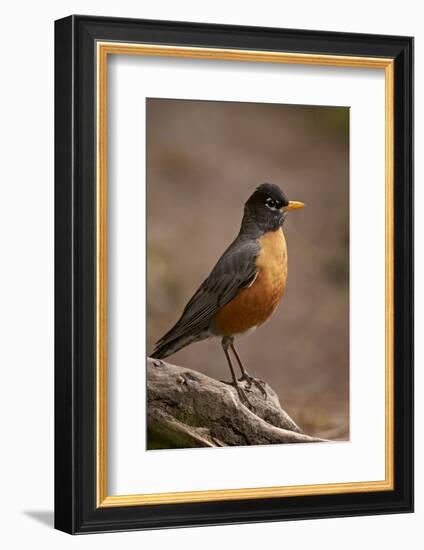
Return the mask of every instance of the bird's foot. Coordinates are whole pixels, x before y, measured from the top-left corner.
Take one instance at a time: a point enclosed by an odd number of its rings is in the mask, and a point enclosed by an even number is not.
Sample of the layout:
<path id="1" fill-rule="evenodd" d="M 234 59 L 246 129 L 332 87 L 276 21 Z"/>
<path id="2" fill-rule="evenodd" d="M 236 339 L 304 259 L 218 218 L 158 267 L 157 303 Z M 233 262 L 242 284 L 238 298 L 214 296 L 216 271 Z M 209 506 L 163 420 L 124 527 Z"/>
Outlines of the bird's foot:
<path id="1" fill-rule="evenodd" d="M 255 406 L 251 403 L 246 394 L 243 388 L 237 383 L 222 380 L 220 381 L 224 383 L 230 385 L 236 389 L 240 402 L 244 405 L 250 410 L 254 413 L 256 413 L 256 409 Z"/>
<path id="2" fill-rule="evenodd" d="M 239 378 L 239 381 L 245 381 L 246 383 L 246 389 L 249 391 L 252 386 L 252 385 L 257 387 L 260 391 L 264 397 L 265 401 L 268 397 L 266 389 L 266 385 L 264 381 L 253 377 L 251 376 L 246 372 Z"/>
<path id="3" fill-rule="evenodd" d="M 254 413 L 256 413 L 256 409 L 255 406 L 251 403 L 246 394 L 244 390 L 237 383 L 235 386 L 240 400 L 243 405 L 244 405 L 250 410 Z"/>

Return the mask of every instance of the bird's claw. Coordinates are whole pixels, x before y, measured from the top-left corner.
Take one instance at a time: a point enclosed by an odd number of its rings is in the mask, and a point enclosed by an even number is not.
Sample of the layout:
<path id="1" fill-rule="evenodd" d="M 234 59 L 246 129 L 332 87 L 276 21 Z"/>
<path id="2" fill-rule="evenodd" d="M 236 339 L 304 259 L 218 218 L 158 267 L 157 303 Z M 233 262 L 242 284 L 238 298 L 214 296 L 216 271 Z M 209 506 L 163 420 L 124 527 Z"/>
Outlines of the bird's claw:
<path id="1" fill-rule="evenodd" d="M 224 383 L 230 385 L 236 389 L 240 402 L 244 405 L 250 410 L 255 413 L 256 412 L 256 408 L 254 406 L 250 401 L 247 396 L 244 390 L 240 385 L 233 382 L 222 380 L 220 381 Z"/>
<path id="2" fill-rule="evenodd" d="M 238 385 L 237 384 L 236 388 L 239 398 L 242 404 L 244 405 L 250 410 L 254 413 L 256 413 L 256 409 L 255 407 L 250 401 L 246 395 L 243 389 Z"/>
<path id="3" fill-rule="evenodd" d="M 264 397 L 265 401 L 267 398 L 267 393 L 265 388 L 266 386 L 265 382 L 259 379 L 253 377 L 246 373 L 240 379 L 239 377 L 239 381 L 245 381 L 246 383 L 246 389 L 249 391 L 252 386 L 253 385 L 257 387 Z"/>

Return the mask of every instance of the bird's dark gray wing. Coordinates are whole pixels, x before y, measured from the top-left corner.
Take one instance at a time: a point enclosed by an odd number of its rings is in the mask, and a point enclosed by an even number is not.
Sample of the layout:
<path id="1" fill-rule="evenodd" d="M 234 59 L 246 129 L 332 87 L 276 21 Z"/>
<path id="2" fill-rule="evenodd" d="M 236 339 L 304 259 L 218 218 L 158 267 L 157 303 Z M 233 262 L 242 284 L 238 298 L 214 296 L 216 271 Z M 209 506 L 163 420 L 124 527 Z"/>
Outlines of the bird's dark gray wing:
<path id="1" fill-rule="evenodd" d="M 256 268 L 256 259 L 260 248 L 257 241 L 236 239 L 219 260 L 212 271 L 187 304 L 181 317 L 171 330 L 164 335 L 156 344 L 155 353 L 177 339 L 190 335 L 200 334 L 209 328 L 212 318 L 221 307 L 232 300 L 242 288 L 247 287 L 254 279 L 257 273 Z"/>

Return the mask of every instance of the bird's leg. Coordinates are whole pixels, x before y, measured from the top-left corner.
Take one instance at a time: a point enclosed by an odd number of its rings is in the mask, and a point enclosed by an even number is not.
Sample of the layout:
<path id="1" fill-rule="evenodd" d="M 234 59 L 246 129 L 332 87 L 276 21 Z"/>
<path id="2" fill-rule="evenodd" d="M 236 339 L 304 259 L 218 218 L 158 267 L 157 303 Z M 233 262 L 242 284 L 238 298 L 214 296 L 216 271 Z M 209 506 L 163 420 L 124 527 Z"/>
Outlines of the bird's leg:
<path id="1" fill-rule="evenodd" d="M 231 373 L 233 381 L 233 384 L 237 392 L 241 402 L 246 406 L 253 411 L 255 410 L 253 406 L 248 399 L 244 391 L 240 386 L 235 373 L 228 350 L 231 345 L 232 345 L 232 341 L 230 337 L 222 337 L 222 347 L 226 357 Z"/>
<path id="2" fill-rule="evenodd" d="M 247 372 L 243 365 L 240 357 L 234 345 L 233 341 L 231 340 L 230 347 L 235 356 L 241 371 L 242 375 L 239 381 L 247 381 L 247 388 L 251 387 L 252 384 L 256 386 L 261 392 L 264 396 L 265 400 L 267 397 L 267 393 L 265 388 L 265 384 L 263 381 L 253 377 Z"/>

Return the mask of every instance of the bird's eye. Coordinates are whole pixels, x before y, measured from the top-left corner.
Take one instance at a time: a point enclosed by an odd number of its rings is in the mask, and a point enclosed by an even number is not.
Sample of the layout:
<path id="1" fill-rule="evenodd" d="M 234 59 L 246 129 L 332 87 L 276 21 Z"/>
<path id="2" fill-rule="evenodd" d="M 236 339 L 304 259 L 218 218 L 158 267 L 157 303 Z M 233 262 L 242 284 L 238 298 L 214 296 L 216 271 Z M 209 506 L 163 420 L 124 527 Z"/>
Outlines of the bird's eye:
<path id="1" fill-rule="evenodd" d="M 268 197 L 265 202 L 265 203 L 269 208 L 274 209 L 276 206 L 276 201 L 270 197 Z"/>

